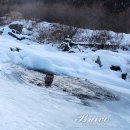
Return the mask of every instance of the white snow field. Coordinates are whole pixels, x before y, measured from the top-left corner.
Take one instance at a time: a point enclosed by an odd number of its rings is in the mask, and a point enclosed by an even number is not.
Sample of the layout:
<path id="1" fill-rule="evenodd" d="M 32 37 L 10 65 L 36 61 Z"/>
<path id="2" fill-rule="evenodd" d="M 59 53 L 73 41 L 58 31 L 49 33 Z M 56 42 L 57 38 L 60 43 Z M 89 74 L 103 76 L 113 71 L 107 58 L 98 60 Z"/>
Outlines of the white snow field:
<path id="1" fill-rule="evenodd" d="M 7 36 L 8 29 L 6 28 L 5 32 L 0 37 L 0 130 L 87 130 L 129 130 L 130 128 L 130 62 L 130 51 L 125 51 L 119 50 L 119 53 L 105 50 L 101 50 L 93 52 L 88 49 L 83 53 L 79 52 L 75 53 L 69 53 L 60 51 L 48 44 L 41 45 L 37 43 L 27 40 L 19 41 L 8 35 Z M 80 99 L 67 93 L 62 91 L 56 87 L 48 88 L 35 86 L 35 85 L 23 82 L 20 81 L 18 77 L 14 77 L 10 68 L 8 68 L 12 65 L 16 65 L 22 68 L 27 68 L 35 70 L 43 71 L 50 71 L 58 75 L 63 76 L 71 76 L 89 80 L 93 83 L 97 84 L 115 94 L 119 96 L 119 100 L 106 100 L 102 101 L 96 100 L 89 100 L 90 105 L 83 105 Z M 118 71 L 117 72 L 110 70 L 111 65 L 118 65 L 122 68 L 122 72 Z M 100 56 L 102 63 L 103 67 L 101 69 L 95 62 L 98 56 Z M 123 80 L 120 74 L 128 72 L 128 76 L 127 80 Z M 89 122 L 88 120 L 93 118 L 95 119 L 102 118 L 106 121 L 97 121 Z M 10 51 L 10 48 L 15 48 L 17 47 L 21 49 L 19 52 L 14 52 Z M 86 121 L 81 117 L 86 116 Z M 87 59 L 84 62 L 83 58 Z"/>

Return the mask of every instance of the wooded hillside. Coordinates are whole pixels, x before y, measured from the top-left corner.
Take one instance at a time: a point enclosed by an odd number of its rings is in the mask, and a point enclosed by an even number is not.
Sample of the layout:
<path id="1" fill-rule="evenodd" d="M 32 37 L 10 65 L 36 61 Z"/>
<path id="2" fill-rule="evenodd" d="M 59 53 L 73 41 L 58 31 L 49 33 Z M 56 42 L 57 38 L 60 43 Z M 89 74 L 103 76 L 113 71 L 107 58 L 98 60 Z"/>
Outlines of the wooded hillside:
<path id="1" fill-rule="evenodd" d="M 24 18 L 28 18 L 29 19 L 34 18 L 51 22 L 57 22 L 69 25 L 74 26 L 93 29 L 104 29 L 111 30 L 119 32 L 130 32 L 130 0 L 61 0 L 11 0 L 0 0 L 0 16 L 8 15 L 12 17 L 17 17 L 18 14 Z"/>

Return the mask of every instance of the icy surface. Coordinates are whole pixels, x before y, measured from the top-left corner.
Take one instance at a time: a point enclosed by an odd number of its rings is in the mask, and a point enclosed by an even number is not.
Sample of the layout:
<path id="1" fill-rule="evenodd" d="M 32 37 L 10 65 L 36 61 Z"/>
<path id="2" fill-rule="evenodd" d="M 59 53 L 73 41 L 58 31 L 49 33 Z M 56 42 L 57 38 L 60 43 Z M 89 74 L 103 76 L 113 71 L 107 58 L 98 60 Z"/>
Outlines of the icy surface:
<path id="1" fill-rule="evenodd" d="M 8 35 L 9 28 L 5 26 L 3 35 L 0 35 L 0 130 L 68 130 L 84 130 L 88 129 L 101 130 L 116 130 L 114 129 L 122 130 L 130 130 L 130 51 L 123 51 L 119 50 L 118 53 L 104 50 L 93 52 L 88 49 L 83 53 L 79 52 L 75 53 L 70 53 L 59 51 L 54 47 L 51 46 L 51 44 L 46 45 L 40 45 L 34 42 L 27 40 L 19 41 Z M 89 99 L 81 100 L 76 96 L 72 96 L 75 91 L 79 93 L 79 91 L 88 93 L 92 96 L 96 91 L 101 90 L 106 90 L 119 97 L 119 100 L 93 100 Z M 58 75 L 54 82 L 54 87 L 51 88 L 39 87 L 36 85 L 29 82 L 30 80 L 38 78 L 37 81 L 41 82 L 42 78 L 42 74 L 27 69 L 37 70 L 42 72 L 49 71 L 53 72 Z M 106 117 L 110 119 L 105 126 L 102 126 L 83 124 L 75 121 L 83 114 L 97 115 L 99 117 Z M 110 70 L 111 65 L 120 66 L 122 71 L 117 71 L 117 72 Z M 98 56 L 100 56 L 103 67 L 100 68 L 95 62 Z M 125 80 L 121 79 L 121 74 L 127 72 L 129 77 Z M 10 47 L 11 48 L 15 49 L 16 47 L 21 49 L 19 52 L 15 51 L 11 51 Z M 89 83 L 89 90 L 83 87 L 86 82 Z M 101 86 L 100 90 L 97 86 Z M 93 83 L 91 88 L 90 80 L 92 84 Z M 94 87 L 93 86 L 94 84 L 98 84 Z M 18 76 L 23 75 L 21 78 Z M 47 22 L 45 26 L 48 26 Z M 90 103 L 88 105 L 84 103 Z M 68 76 L 72 76 L 71 78 Z M 67 92 L 63 92 L 63 90 Z M 88 79 L 85 81 L 83 80 Z"/>

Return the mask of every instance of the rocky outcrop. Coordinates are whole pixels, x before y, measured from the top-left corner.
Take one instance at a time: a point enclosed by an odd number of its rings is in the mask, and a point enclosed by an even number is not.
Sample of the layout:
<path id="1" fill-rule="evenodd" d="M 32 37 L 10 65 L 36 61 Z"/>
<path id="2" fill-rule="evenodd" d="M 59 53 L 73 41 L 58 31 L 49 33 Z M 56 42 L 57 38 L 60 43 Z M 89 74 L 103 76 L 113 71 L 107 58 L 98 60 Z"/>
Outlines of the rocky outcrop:
<path id="1" fill-rule="evenodd" d="M 22 33 L 23 27 L 23 25 L 21 24 L 10 24 L 9 27 L 10 29 L 15 30 L 20 33 Z"/>
<path id="2" fill-rule="evenodd" d="M 127 73 L 124 73 L 121 75 L 122 79 L 126 80 L 127 78 Z"/>
<path id="3" fill-rule="evenodd" d="M 120 66 L 116 66 L 112 65 L 110 68 L 111 70 L 116 71 L 121 71 L 121 70 Z"/>

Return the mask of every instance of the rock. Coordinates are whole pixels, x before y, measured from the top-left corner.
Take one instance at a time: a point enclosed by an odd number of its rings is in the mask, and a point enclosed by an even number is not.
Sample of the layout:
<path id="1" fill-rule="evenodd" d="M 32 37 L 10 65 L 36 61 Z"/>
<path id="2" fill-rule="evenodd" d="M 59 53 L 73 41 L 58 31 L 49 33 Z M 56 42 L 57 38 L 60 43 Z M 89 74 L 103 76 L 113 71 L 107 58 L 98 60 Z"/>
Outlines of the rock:
<path id="1" fill-rule="evenodd" d="M 19 34 L 20 36 L 20 32 L 16 31 L 17 30 L 12 30 L 12 33 Z"/>
<path id="2" fill-rule="evenodd" d="M 13 52 L 17 51 L 15 52 L 20 52 L 18 51 L 23 50 L 17 47 L 15 48 L 11 48 L 9 49 Z"/>
<path id="3" fill-rule="evenodd" d="M 126 80 L 127 76 L 127 73 L 124 73 L 121 75 L 122 79 Z"/>
<path id="4" fill-rule="evenodd" d="M 99 66 L 100 67 L 104 66 L 101 64 L 101 61 L 99 55 L 97 59 L 95 62 L 95 64 L 96 62 Z"/>
<path id="5" fill-rule="evenodd" d="M 12 33 L 16 33 L 16 31 L 14 30 L 12 30 Z"/>
<path id="6" fill-rule="evenodd" d="M 16 50 L 18 53 L 21 49 L 17 47 L 16 46 Z"/>
<path id="7" fill-rule="evenodd" d="M 0 35 L 4 34 L 3 33 L 2 29 L 1 31 L 0 29 Z"/>
<path id="8" fill-rule="evenodd" d="M 44 84 L 38 83 L 37 86 L 42 87 L 43 85 Z"/>
<path id="9" fill-rule="evenodd" d="M 19 24 L 13 24 L 9 25 L 9 27 L 10 29 L 18 31 L 20 33 L 22 33 L 23 27 L 23 25 Z"/>
<path id="10" fill-rule="evenodd" d="M 83 61 L 87 60 L 85 59 L 87 58 L 83 58 Z"/>
<path id="11" fill-rule="evenodd" d="M 120 66 L 116 66 L 112 65 L 110 68 L 111 70 L 116 71 L 121 71 L 121 70 Z"/>
<path id="12" fill-rule="evenodd" d="M 63 92 L 67 92 L 67 89 L 65 88 L 63 88 Z"/>
<path id="13" fill-rule="evenodd" d="M 94 52 L 98 51 L 96 49 L 92 49 L 93 53 Z"/>
<path id="14" fill-rule="evenodd" d="M 75 51 L 70 51 L 67 53 L 75 53 Z"/>

